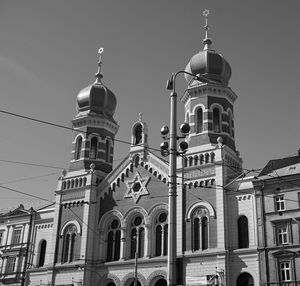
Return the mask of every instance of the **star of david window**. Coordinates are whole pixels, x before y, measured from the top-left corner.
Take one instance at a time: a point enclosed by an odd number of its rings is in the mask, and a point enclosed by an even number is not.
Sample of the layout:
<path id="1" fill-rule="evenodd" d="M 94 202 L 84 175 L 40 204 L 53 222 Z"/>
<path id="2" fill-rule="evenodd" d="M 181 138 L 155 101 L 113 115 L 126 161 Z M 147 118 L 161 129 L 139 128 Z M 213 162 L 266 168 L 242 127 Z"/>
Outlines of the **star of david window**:
<path id="1" fill-rule="evenodd" d="M 136 204 L 142 196 L 149 195 L 149 192 L 147 188 L 147 185 L 150 179 L 150 177 L 149 176 L 145 177 L 141 177 L 140 173 L 137 171 L 134 176 L 131 180 L 126 181 L 127 189 L 124 198 L 132 198 Z"/>

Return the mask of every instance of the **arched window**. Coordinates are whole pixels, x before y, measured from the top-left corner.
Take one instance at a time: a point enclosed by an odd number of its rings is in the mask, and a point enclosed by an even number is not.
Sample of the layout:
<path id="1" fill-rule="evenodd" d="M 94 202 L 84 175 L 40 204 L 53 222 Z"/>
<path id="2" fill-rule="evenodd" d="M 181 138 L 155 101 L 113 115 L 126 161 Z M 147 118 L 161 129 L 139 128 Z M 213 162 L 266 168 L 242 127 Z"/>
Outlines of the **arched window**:
<path id="1" fill-rule="evenodd" d="M 75 160 L 76 160 L 80 159 L 81 155 L 82 143 L 82 138 L 83 137 L 79 136 L 76 141 L 75 150 L 75 157 L 74 155 Z"/>
<path id="2" fill-rule="evenodd" d="M 209 214 L 206 208 L 198 208 L 193 212 L 192 219 L 192 249 L 193 251 L 202 250 L 208 249 L 208 235 L 209 231 L 208 216 Z"/>
<path id="3" fill-rule="evenodd" d="M 196 112 L 196 133 L 200 133 L 203 132 L 203 113 L 202 108 L 198 108 Z"/>
<path id="4" fill-rule="evenodd" d="M 189 124 L 189 111 L 188 113 L 187 111 L 186 116 L 185 122 Z"/>
<path id="5" fill-rule="evenodd" d="M 229 112 L 228 117 L 228 126 L 229 130 L 227 131 L 229 131 L 229 135 L 232 137 L 233 137 L 233 133 L 232 122 L 232 116 L 231 112 Z"/>
<path id="6" fill-rule="evenodd" d="M 90 159 L 96 159 L 97 157 L 97 151 L 98 141 L 96 137 L 93 137 L 91 140 L 90 155 Z"/>
<path id="7" fill-rule="evenodd" d="M 167 255 L 167 242 L 168 232 L 167 215 L 164 211 L 163 213 L 160 213 L 155 222 L 155 244 L 156 242 L 155 249 L 155 256 Z"/>
<path id="8" fill-rule="evenodd" d="M 202 235 L 201 239 L 202 245 L 202 250 L 204 250 L 208 248 L 208 221 L 207 217 L 203 217 L 201 220 L 201 235 Z"/>
<path id="9" fill-rule="evenodd" d="M 142 126 L 143 125 L 139 124 L 137 125 L 136 126 L 134 132 L 135 139 L 134 144 L 134 145 L 138 145 L 138 144 L 142 143 Z"/>
<path id="10" fill-rule="evenodd" d="M 131 225 L 131 237 L 130 235 L 131 241 L 131 249 L 130 253 L 131 253 L 130 257 L 133 258 L 135 257 L 135 254 L 137 251 L 138 257 L 143 257 L 144 255 L 144 242 L 145 238 L 144 221 L 141 216 L 136 216 Z"/>
<path id="11" fill-rule="evenodd" d="M 213 110 L 213 131 L 217 133 L 220 133 L 221 131 L 220 116 L 220 112 L 219 108 L 215 107 Z"/>
<path id="12" fill-rule="evenodd" d="M 62 261 L 63 263 L 70 262 L 74 261 L 75 257 L 75 246 L 76 242 L 77 228 L 74 224 L 70 224 L 65 230 L 63 236 L 63 244 L 62 257 Z"/>
<path id="13" fill-rule="evenodd" d="M 45 260 L 46 248 L 47 244 L 46 240 L 43 240 L 40 245 L 39 257 L 38 266 L 39 267 L 43 267 L 44 265 Z"/>
<path id="14" fill-rule="evenodd" d="M 238 220 L 238 247 L 241 248 L 248 248 L 249 246 L 249 241 L 248 224 L 248 220 L 246 216 L 240 216 Z"/>
<path id="15" fill-rule="evenodd" d="M 105 151 L 105 160 L 106 162 L 110 162 L 110 141 L 108 140 L 106 140 Z"/>
<path id="16" fill-rule="evenodd" d="M 254 281 L 252 276 L 248 273 L 244 272 L 245 273 L 240 274 L 237 280 L 237 281 L 236 285 L 239 286 L 252 286 L 254 285 Z"/>
<path id="17" fill-rule="evenodd" d="M 110 224 L 108 227 L 107 242 L 107 261 L 116 261 L 120 259 L 120 248 L 121 236 L 120 223 L 118 219 L 114 219 Z"/>

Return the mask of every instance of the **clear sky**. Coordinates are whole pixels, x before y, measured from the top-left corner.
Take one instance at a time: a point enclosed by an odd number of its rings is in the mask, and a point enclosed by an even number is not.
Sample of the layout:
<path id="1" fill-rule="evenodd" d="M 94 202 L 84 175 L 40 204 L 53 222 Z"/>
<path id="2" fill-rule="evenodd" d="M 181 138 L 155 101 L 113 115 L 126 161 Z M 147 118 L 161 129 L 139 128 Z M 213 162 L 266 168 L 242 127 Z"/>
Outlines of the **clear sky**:
<path id="1" fill-rule="evenodd" d="M 83 1 L 75 0 L 28 0 L 24 1 L 0 0 L 0 109 L 67 126 L 75 115 L 76 96 L 81 89 L 93 82 L 98 60 L 97 49 L 104 46 L 103 63 L 104 82 L 115 94 L 119 103 L 114 117 L 120 126 L 116 139 L 130 141 L 131 125 L 138 120 L 138 113 L 142 111 L 144 121 L 148 124 L 150 147 L 159 148 L 161 126 L 169 123 L 169 94 L 164 86 L 171 73 L 185 68 L 190 58 L 202 48 L 204 20 L 202 14 L 204 9 L 210 9 L 209 22 L 213 48 L 224 56 L 233 68 L 230 86 L 238 96 L 235 106 L 235 126 L 236 144 L 244 161 L 244 168 L 256 169 L 263 167 L 268 160 L 296 154 L 300 146 L 299 109 L 300 44 L 299 39 L 300 18 L 299 14 L 300 2 L 296 0 L 281 1 L 277 0 L 206 0 L 162 0 L 125 0 L 87 0 Z M 67 130 L 41 124 L 0 113 L 0 184 L 21 191 L 52 200 L 61 168 L 66 168 L 70 159 L 72 132 Z M 0 208 L 16 206 L 20 203 L 30 203 L 35 199 L 0 188 Z M 129 150 L 129 145 L 117 143 L 115 150 L 115 167 Z M 16 161 L 56 167 L 50 168 L 12 163 L 6 161 Z M 186 86 L 183 78 L 178 80 L 178 93 L 182 94 Z M 183 105 L 178 102 L 179 123 L 183 122 Z"/>

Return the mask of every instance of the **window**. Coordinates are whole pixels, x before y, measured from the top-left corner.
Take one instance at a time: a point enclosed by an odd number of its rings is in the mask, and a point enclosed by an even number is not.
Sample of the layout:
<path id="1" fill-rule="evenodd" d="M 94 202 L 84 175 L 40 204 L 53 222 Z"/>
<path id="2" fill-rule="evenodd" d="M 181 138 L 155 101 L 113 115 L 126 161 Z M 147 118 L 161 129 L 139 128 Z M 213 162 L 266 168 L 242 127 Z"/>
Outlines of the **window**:
<path id="1" fill-rule="evenodd" d="M 105 151 L 105 160 L 106 162 L 110 162 L 110 141 L 108 140 L 106 140 Z"/>
<path id="2" fill-rule="evenodd" d="M 290 262 L 280 262 L 279 266 L 280 270 L 280 277 L 281 281 L 285 282 L 286 281 L 291 281 L 291 267 Z"/>
<path id="3" fill-rule="evenodd" d="M 219 108 L 214 108 L 213 111 L 213 131 L 216 133 L 220 133 L 221 131 L 220 116 L 220 112 Z"/>
<path id="4" fill-rule="evenodd" d="M 278 211 L 284 211 L 285 209 L 285 202 L 284 195 L 278 195 L 280 196 L 276 196 L 275 199 L 275 210 Z"/>
<path id="5" fill-rule="evenodd" d="M 75 158 L 74 156 L 75 160 L 76 160 L 80 159 L 81 155 L 82 143 L 82 138 L 80 135 L 77 139 L 75 149 Z"/>
<path id="6" fill-rule="evenodd" d="M 131 237 L 130 235 L 131 241 L 131 246 L 130 257 L 132 258 L 136 257 L 135 256 L 136 251 L 138 253 L 138 257 L 143 257 L 144 255 L 144 241 L 145 237 L 144 222 L 141 216 L 137 216 L 133 221 L 131 225 Z"/>
<path id="7" fill-rule="evenodd" d="M 38 267 L 43 267 L 44 265 L 45 260 L 46 248 L 47 244 L 46 240 L 43 240 L 40 245 L 40 251 L 39 256 Z"/>
<path id="8" fill-rule="evenodd" d="M 168 235 L 168 229 L 167 218 L 167 214 L 163 212 L 157 218 L 155 224 L 155 256 L 167 255 Z"/>
<path id="9" fill-rule="evenodd" d="M 6 273 L 11 273 L 15 271 L 16 257 L 9 257 L 7 258 Z"/>
<path id="10" fill-rule="evenodd" d="M 70 262 L 74 261 L 75 257 L 75 247 L 77 231 L 77 227 L 75 225 L 71 224 L 66 229 L 63 236 L 63 245 L 62 258 L 62 262 L 67 263 L 65 262 Z"/>
<path id="11" fill-rule="evenodd" d="M 282 226 L 278 226 L 276 227 L 277 237 L 277 244 L 287 244 L 289 243 L 288 236 L 288 226 L 286 225 Z"/>
<path id="12" fill-rule="evenodd" d="M 21 231 L 23 230 L 19 229 L 14 229 L 13 232 L 12 239 L 12 243 L 13 245 L 18 244 L 20 243 L 21 239 Z"/>
<path id="13" fill-rule="evenodd" d="M 192 218 L 192 250 L 195 251 L 208 249 L 208 237 L 209 231 L 208 226 L 209 228 L 208 219 L 208 212 L 206 209 L 202 208 L 197 208 L 194 212 Z"/>
<path id="14" fill-rule="evenodd" d="M 4 239 L 4 233 L 5 231 L 4 230 L 0 230 L 0 246 L 3 245 Z"/>
<path id="15" fill-rule="evenodd" d="M 142 143 L 142 126 L 143 125 L 139 124 L 135 127 L 135 129 L 134 133 L 135 139 L 134 145 L 138 145 L 138 144 Z"/>
<path id="16" fill-rule="evenodd" d="M 196 133 L 200 133 L 203 132 L 203 113 L 202 108 L 198 108 L 196 112 Z"/>
<path id="17" fill-rule="evenodd" d="M 121 235 L 120 224 L 119 220 L 115 219 L 109 224 L 108 228 L 107 241 L 107 261 L 116 261 L 120 259 L 120 249 Z"/>
<path id="18" fill-rule="evenodd" d="M 249 246 L 249 242 L 248 225 L 248 220 L 246 216 L 240 216 L 238 220 L 238 248 L 248 248 Z"/>
<path id="19" fill-rule="evenodd" d="M 90 155 L 90 159 L 96 159 L 97 157 L 97 151 L 98 141 L 96 137 L 93 137 L 91 140 Z"/>

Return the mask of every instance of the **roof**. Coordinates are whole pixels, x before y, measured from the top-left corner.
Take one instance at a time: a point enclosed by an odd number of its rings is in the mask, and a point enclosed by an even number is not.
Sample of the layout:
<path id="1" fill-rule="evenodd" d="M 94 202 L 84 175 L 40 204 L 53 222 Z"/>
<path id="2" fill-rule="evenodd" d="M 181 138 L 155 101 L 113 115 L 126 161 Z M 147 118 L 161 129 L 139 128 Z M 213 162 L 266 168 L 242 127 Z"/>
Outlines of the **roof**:
<path id="1" fill-rule="evenodd" d="M 258 177 L 266 176 L 267 175 L 270 177 L 272 177 L 274 173 L 274 177 L 290 175 L 297 173 L 300 173 L 300 156 L 296 155 L 298 156 L 284 157 L 286 158 L 276 159 L 270 160 L 260 173 Z"/>

